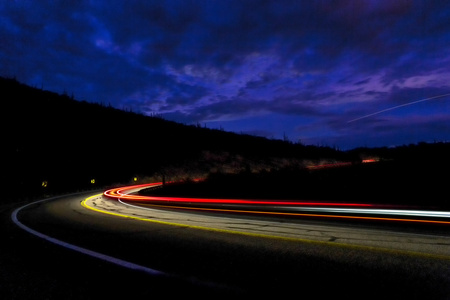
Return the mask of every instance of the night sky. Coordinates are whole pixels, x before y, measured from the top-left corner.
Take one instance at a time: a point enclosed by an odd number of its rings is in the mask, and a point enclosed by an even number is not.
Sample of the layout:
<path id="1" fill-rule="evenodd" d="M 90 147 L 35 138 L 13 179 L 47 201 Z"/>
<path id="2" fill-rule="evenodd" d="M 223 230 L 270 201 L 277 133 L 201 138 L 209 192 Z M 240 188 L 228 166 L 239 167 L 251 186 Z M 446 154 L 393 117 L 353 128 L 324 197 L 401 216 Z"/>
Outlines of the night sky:
<path id="1" fill-rule="evenodd" d="M 101 1 L 38 1 L 7 0 L 0 2 L 0 76 L 15 78 L 19 81 L 43 89 L 74 96 L 78 100 L 85 100 L 150 115 L 157 114 L 168 120 L 272 138 L 287 138 L 294 142 L 337 147 L 343 150 L 361 146 L 375 147 L 450 140 L 450 87 L 450 2 L 429 0 L 417 1 L 388 0 L 320 1 L 257 0 Z"/>

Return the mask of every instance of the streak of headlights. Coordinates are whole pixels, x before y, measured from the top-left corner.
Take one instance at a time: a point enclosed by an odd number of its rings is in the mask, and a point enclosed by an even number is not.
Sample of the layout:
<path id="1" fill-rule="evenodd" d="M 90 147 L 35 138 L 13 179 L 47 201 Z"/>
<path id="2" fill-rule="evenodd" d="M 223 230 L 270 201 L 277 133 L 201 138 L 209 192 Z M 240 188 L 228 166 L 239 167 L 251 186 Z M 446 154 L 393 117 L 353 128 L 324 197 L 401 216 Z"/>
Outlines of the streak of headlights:
<path id="1" fill-rule="evenodd" d="M 165 208 L 170 208 L 230 213 L 230 212 L 250 214 L 283 216 L 302 217 L 328 218 L 353 220 L 394 221 L 442 224 L 450 225 L 450 212 L 444 211 L 417 210 L 405 209 L 379 209 L 380 205 L 361 203 L 304 202 L 292 201 L 279 201 L 244 199 L 222 199 L 200 198 L 162 197 L 146 196 L 131 194 L 145 188 L 162 186 L 162 183 L 153 183 L 149 184 L 145 184 L 122 187 L 108 190 L 104 192 L 104 196 L 115 199 L 135 203 L 141 205 Z"/>
<path id="2" fill-rule="evenodd" d="M 444 218 L 450 218 L 450 212 L 444 211 L 438 211 L 416 210 L 411 210 L 389 209 L 359 209 L 337 208 L 329 208 L 307 207 L 302 208 L 292 208 L 293 210 L 304 211 L 325 212 L 346 213 L 369 214 L 386 215 L 409 216 L 433 217 Z"/>

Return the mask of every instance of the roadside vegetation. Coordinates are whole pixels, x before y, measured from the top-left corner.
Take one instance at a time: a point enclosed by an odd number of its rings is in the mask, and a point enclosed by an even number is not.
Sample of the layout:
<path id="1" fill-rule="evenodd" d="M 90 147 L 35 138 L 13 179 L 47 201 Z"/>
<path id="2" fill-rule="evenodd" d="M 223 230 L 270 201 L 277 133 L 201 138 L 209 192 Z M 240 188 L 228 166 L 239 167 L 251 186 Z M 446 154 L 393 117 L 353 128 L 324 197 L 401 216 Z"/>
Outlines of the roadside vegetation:
<path id="1" fill-rule="evenodd" d="M 150 195 L 210 198 L 288 199 L 339 202 L 367 203 L 405 206 L 435 209 L 450 209 L 450 202 L 448 198 L 447 183 L 450 164 L 448 159 L 442 159 L 450 149 L 449 144 L 439 143 L 414 145 L 401 148 L 370 150 L 374 158 L 376 153 L 377 160 L 369 160 L 365 163 L 357 162 L 341 166 L 329 166 L 321 168 L 309 168 L 302 166 L 290 166 L 271 171 L 251 172 L 247 170 L 235 174 L 227 173 L 211 173 L 203 180 L 199 181 L 187 180 L 165 185 L 163 188 L 142 190 L 141 194 Z M 386 158 L 380 158 L 380 154 L 384 154 Z"/>

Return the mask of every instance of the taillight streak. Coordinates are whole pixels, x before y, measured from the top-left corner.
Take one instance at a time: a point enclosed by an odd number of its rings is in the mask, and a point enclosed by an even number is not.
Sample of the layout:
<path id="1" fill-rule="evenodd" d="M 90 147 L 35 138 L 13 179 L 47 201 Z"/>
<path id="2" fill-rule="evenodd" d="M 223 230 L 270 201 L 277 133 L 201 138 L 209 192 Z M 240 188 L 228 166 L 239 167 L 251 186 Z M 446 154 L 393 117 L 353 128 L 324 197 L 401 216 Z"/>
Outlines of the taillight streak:
<path id="1" fill-rule="evenodd" d="M 175 197 L 166 197 L 146 196 L 130 194 L 145 188 L 161 186 L 162 182 L 129 186 L 111 189 L 104 192 L 104 196 L 119 200 L 124 200 L 128 202 L 143 203 L 153 206 L 166 207 L 182 209 L 210 211 L 244 213 L 287 216 L 323 217 L 330 218 L 393 221 L 450 224 L 446 219 L 450 218 L 450 212 L 442 211 L 417 210 L 397 209 L 379 209 L 380 205 L 361 203 L 348 203 L 283 201 L 236 199 L 191 198 Z M 200 207 L 207 204 L 214 205 L 229 205 L 229 208 L 211 207 Z M 420 217 L 429 219 L 413 219 L 407 217 Z M 261 206 L 266 207 L 261 212 Z M 433 220 L 430 218 L 438 218 L 438 220 Z"/>
<path id="2" fill-rule="evenodd" d="M 152 183 L 150 184 L 146 184 L 123 187 L 108 190 L 103 193 L 106 197 L 119 199 L 133 201 L 143 201 L 167 203 L 168 202 L 184 203 L 219 204 L 231 204 L 254 205 L 278 205 L 301 206 L 341 206 L 364 207 L 373 207 L 373 204 L 349 203 L 314 202 L 281 201 L 277 201 L 250 199 L 227 199 L 205 198 L 167 197 L 146 196 L 138 195 L 130 195 L 131 192 L 150 187 L 154 187 L 162 185 L 162 183 Z"/>

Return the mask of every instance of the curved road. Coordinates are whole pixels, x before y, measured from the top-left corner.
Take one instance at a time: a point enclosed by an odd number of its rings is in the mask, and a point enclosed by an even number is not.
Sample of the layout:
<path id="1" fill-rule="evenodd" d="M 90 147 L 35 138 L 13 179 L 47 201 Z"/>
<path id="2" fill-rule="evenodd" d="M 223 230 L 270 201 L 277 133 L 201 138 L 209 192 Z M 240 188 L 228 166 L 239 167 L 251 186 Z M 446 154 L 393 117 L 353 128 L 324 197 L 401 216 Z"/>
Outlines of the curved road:
<path id="1" fill-rule="evenodd" d="M 262 295 L 314 295 L 314 297 L 345 296 L 353 298 L 421 298 L 448 299 L 450 294 L 450 234 L 446 225 L 428 228 L 417 233 L 408 226 L 403 226 L 399 229 L 349 222 L 335 222 L 273 217 L 262 219 L 244 215 L 219 215 L 208 212 L 181 211 L 170 209 L 133 207 L 107 198 L 98 193 L 66 196 L 32 204 L 13 211 L 12 218 L 17 224 L 30 233 L 24 242 L 34 252 L 46 255 L 42 248 L 57 242 L 52 250 L 61 254 L 48 258 L 50 264 L 70 264 L 75 260 L 79 265 L 98 266 L 98 270 L 90 266 L 89 283 L 99 281 L 100 287 L 92 284 L 82 295 L 87 299 L 92 291 L 97 295 L 107 291 L 112 294 L 151 295 L 156 291 L 171 295 Z M 2 280 L 14 287 L 5 276 Z"/>

